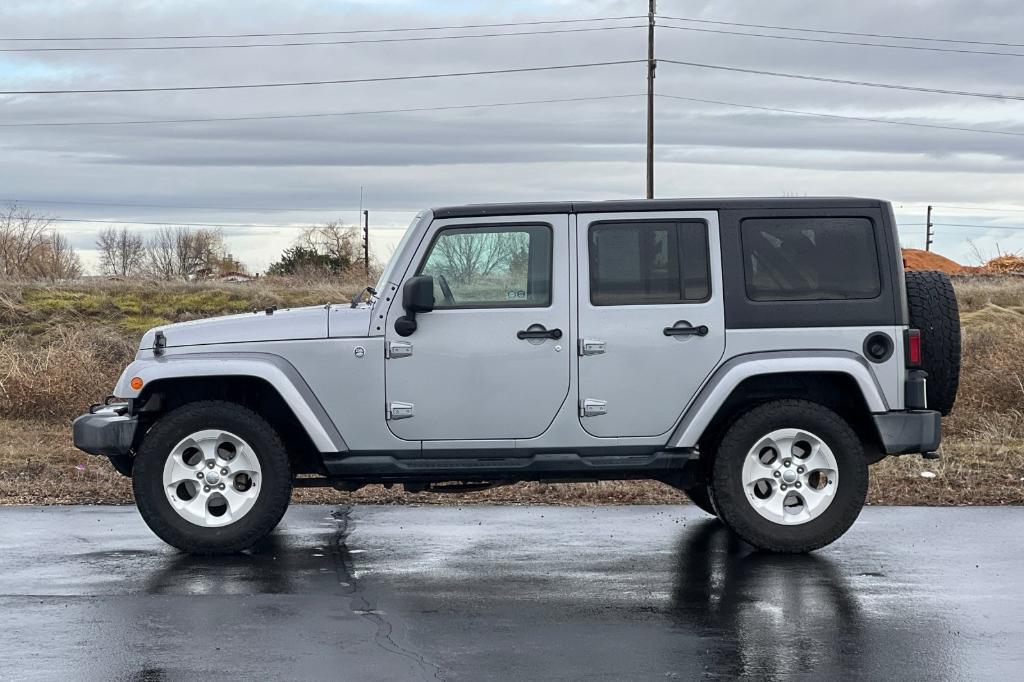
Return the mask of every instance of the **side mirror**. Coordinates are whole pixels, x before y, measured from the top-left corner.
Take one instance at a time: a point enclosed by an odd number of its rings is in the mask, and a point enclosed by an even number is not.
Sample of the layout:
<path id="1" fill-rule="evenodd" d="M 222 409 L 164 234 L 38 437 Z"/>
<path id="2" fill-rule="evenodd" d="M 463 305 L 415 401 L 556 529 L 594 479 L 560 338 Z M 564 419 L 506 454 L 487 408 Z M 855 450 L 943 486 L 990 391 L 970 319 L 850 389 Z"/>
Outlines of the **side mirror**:
<path id="1" fill-rule="evenodd" d="M 433 277 L 428 275 L 421 275 L 410 278 L 403 287 L 403 305 L 406 312 L 412 316 L 418 313 L 431 312 L 434 308 L 435 302 L 433 289 L 434 285 Z"/>
<path id="2" fill-rule="evenodd" d="M 417 330 L 416 314 L 430 312 L 434 309 L 433 276 L 421 275 L 410 278 L 403 287 L 403 306 L 406 314 L 395 321 L 395 330 L 401 337 L 409 336 Z"/>

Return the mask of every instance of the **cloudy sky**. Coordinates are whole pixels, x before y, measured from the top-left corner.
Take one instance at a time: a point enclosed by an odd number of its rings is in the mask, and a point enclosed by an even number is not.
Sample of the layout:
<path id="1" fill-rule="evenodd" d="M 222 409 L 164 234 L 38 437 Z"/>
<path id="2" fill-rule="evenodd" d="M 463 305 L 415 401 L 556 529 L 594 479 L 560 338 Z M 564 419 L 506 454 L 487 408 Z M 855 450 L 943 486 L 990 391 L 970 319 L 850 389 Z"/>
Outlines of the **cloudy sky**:
<path id="1" fill-rule="evenodd" d="M 0 202 L 14 201 L 57 218 L 90 263 L 96 230 L 107 224 L 223 224 L 234 253 L 258 271 L 274 260 L 302 224 L 338 219 L 355 223 L 362 185 L 377 254 L 385 258 L 418 208 L 470 202 L 641 197 L 644 190 L 644 63 L 578 69 L 286 88 L 87 94 L 0 95 Z M 646 0 L 530 0 L 525 2 L 281 0 L 3 0 L 0 9 L 0 91 L 172 87 L 372 78 L 644 59 L 647 19 L 432 31 L 341 33 L 313 36 L 105 41 L 17 41 L 12 38 L 332 32 L 645 15 Z M 861 195 L 894 201 L 906 246 L 923 246 L 925 205 L 936 204 L 936 250 L 963 261 L 1024 248 L 1024 229 L 1024 101 L 934 94 L 745 74 L 661 62 L 655 88 L 666 95 L 752 106 L 1014 133 L 987 134 L 809 116 L 662 97 L 657 100 L 657 197 L 760 195 Z M 661 59 L 918 87 L 1024 96 L 1024 9 L 1017 0 L 842 1 L 658 0 L 659 22 L 656 51 Z M 609 30 L 436 40 L 218 49 L 119 51 L 8 51 L 27 48 L 162 46 L 348 41 L 598 28 Z M 612 96 L 608 99 L 427 111 L 148 125 L 28 126 L 24 124 L 331 114 Z M 685 19 L 982 41 L 986 44 L 872 38 L 689 22 Z M 713 33 L 709 30 L 1003 53 L 999 55 L 872 47 Z"/>

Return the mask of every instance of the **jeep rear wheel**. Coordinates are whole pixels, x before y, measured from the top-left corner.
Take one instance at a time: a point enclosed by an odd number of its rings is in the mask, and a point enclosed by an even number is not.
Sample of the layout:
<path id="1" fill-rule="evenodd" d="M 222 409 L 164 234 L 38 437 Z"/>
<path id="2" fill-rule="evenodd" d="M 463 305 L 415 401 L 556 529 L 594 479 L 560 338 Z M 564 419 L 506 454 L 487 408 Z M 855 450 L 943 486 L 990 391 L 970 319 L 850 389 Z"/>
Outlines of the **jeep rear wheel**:
<path id="1" fill-rule="evenodd" d="M 147 525 L 164 541 L 184 551 L 201 554 L 233 553 L 248 548 L 270 533 L 284 514 L 291 496 L 291 472 L 287 453 L 273 428 L 252 411 L 234 403 L 207 401 L 187 405 L 169 413 L 158 421 L 146 435 L 133 465 L 133 485 L 137 506 Z"/>
<path id="2" fill-rule="evenodd" d="M 806 552 L 825 546 L 844 534 L 860 513 L 866 498 L 868 482 L 868 468 L 862 445 L 850 427 L 839 415 L 816 403 L 799 400 L 780 400 L 759 405 L 737 420 L 726 432 L 719 446 L 713 466 L 712 488 L 718 514 L 724 523 L 745 541 L 761 549 L 777 552 Z"/>
<path id="3" fill-rule="evenodd" d="M 706 484 L 699 484 L 694 487 L 683 489 L 683 492 L 693 504 L 703 511 L 713 516 L 717 516 L 711 496 L 710 486 Z"/>

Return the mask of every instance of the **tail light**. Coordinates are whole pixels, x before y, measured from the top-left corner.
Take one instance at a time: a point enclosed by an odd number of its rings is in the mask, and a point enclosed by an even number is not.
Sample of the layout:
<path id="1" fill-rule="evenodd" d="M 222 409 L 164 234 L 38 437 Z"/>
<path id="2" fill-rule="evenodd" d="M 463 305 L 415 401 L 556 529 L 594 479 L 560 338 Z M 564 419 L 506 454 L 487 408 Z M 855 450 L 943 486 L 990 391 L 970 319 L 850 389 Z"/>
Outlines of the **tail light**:
<path id="1" fill-rule="evenodd" d="M 908 368 L 920 368 L 922 363 L 922 341 L 919 329 L 908 329 L 906 333 L 906 363 Z"/>

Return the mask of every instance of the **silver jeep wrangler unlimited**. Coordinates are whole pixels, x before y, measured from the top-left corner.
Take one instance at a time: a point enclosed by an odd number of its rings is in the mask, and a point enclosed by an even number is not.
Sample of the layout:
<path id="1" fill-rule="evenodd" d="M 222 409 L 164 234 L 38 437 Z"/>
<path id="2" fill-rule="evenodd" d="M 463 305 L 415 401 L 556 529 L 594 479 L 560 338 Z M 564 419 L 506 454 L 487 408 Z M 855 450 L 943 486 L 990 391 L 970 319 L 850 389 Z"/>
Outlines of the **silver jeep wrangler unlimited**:
<path id="1" fill-rule="evenodd" d="M 620 201 L 457 206 L 423 211 L 416 217 L 369 298 L 346 304 L 259 312 L 164 326 L 148 331 L 110 397 L 74 422 L 75 446 L 108 458 L 119 473 L 132 476 L 137 507 L 152 530 L 170 545 L 195 553 L 235 552 L 251 546 L 272 531 L 284 514 L 294 486 L 324 485 L 350 491 L 368 484 L 403 484 L 407 490 L 453 491 L 527 480 L 574 481 L 651 478 L 678 488 L 750 544 L 771 551 L 802 552 L 826 546 L 848 530 L 866 501 L 869 465 L 891 454 L 937 454 L 941 415 L 952 409 L 959 375 L 959 319 L 950 281 L 940 273 L 904 273 L 893 211 L 885 201 L 853 198 L 789 198 Z"/>

